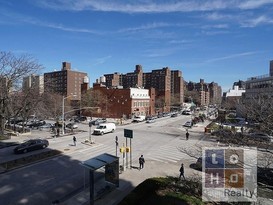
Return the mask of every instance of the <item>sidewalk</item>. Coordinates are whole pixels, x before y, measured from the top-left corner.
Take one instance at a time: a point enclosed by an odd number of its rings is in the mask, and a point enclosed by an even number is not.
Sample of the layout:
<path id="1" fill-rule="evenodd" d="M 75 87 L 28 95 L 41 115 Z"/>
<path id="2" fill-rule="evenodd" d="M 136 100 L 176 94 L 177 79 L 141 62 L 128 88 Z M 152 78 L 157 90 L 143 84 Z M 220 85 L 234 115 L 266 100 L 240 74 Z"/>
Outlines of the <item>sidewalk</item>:
<path id="1" fill-rule="evenodd" d="M 158 162 L 159 161 L 146 161 L 144 169 L 139 170 L 135 168 L 129 169 L 127 167 L 126 171 L 120 174 L 120 186 L 104 196 L 104 197 L 95 201 L 95 205 L 116 205 L 126 196 L 138 185 L 148 178 L 156 177 L 177 176 L 177 178 L 179 174 L 179 170 L 181 163 L 174 164 Z M 89 204 L 89 189 L 80 193 L 63 202 L 59 203 L 59 205 L 85 205 Z M 182 163 L 186 164 L 185 165 L 185 177 L 195 174 L 199 175 L 201 173 L 188 167 L 190 165 L 187 161 Z M 138 162 L 134 162 L 134 166 L 138 166 Z"/>

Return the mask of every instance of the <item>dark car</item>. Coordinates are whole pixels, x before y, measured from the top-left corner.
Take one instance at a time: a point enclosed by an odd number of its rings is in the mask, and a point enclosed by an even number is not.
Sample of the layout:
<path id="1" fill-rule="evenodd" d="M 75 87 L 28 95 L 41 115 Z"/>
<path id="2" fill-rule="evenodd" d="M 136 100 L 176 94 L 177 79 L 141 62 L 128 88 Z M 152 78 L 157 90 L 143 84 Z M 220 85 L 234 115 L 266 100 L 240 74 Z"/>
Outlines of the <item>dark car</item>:
<path id="1" fill-rule="evenodd" d="M 191 111 L 185 110 L 183 112 L 182 110 L 182 115 L 191 115 Z"/>
<path id="2" fill-rule="evenodd" d="M 90 122 L 92 123 L 90 124 L 95 125 L 99 125 L 100 123 L 104 123 L 108 121 L 104 118 L 99 118 Z"/>
<path id="3" fill-rule="evenodd" d="M 26 153 L 30 151 L 38 150 L 39 149 L 43 149 L 47 147 L 48 147 L 49 144 L 48 140 L 40 139 L 32 139 L 30 140 L 29 140 L 19 145 L 14 148 L 14 153 L 17 154 L 22 153 Z"/>
<path id="4" fill-rule="evenodd" d="M 199 157 L 196 162 L 195 165 L 195 169 L 202 171 L 202 157 Z"/>
<path id="5" fill-rule="evenodd" d="M 67 128 L 72 129 L 77 129 L 78 127 L 78 125 L 74 123 L 68 123 L 66 126 Z"/>
<path id="6" fill-rule="evenodd" d="M 154 123 L 155 122 L 155 118 L 153 117 L 149 117 L 146 119 L 146 123 Z"/>
<path id="7" fill-rule="evenodd" d="M 47 123 L 43 120 L 39 120 L 41 121 L 36 121 L 31 123 L 31 124 L 28 125 L 29 128 L 33 129 L 37 129 L 41 126 L 45 125 Z"/>

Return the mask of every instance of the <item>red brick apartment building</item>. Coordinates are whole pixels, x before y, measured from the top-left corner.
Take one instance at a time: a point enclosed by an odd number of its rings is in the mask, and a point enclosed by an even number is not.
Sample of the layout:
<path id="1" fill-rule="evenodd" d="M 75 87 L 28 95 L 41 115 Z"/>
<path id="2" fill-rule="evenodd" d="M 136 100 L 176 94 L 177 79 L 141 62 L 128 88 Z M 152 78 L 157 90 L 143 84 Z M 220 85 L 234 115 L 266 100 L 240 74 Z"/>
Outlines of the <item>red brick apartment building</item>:
<path id="1" fill-rule="evenodd" d="M 131 118 L 134 116 L 144 115 L 146 116 L 155 114 L 154 107 L 155 99 L 155 93 L 154 89 L 149 89 L 151 90 L 139 88 L 125 88 L 117 87 L 109 88 L 99 83 L 95 83 L 93 86 L 93 91 L 99 91 L 105 96 L 106 102 L 101 104 L 101 113 L 93 113 L 92 116 L 97 117 L 120 118 Z"/>
<path id="2" fill-rule="evenodd" d="M 205 83 L 204 79 L 200 79 L 200 81 L 199 83 L 191 82 L 187 83 L 186 89 L 192 93 L 193 95 L 191 96 L 193 101 L 199 106 L 206 106 L 210 104 L 220 104 L 221 102 L 222 91 L 221 86 L 220 86 L 216 83 L 213 82 L 209 83 Z"/>
<path id="3" fill-rule="evenodd" d="M 118 86 L 122 86 L 124 88 L 135 88 L 137 87 L 147 89 L 155 88 L 155 107 L 157 108 L 156 112 L 169 112 L 172 104 L 182 104 L 184 100 L 184 83 L 181 71 L 177 70 L 173 71 L 167 67 L 161 69 L 153 70 L 148 73 L 144 73 L 141 65 L 136 65 L 134 72 L 123 74 L 118 73 L 110 74 L 105 74 L 105 86 L 109 88 Z M 176 102 L 173 100 L 176 99 Z"/>
<path id="4" fill-rule="evenodd" d="M 72 99 L 75 100 L 80 100 L 81 98 L 82 89 L 85 87 L 86 90 L 89 86 L 88 85 L 88 78 L 87 73 L 80 72 L 71 70 L 71 64 L 67 62 L 63 62 L 62 64 L 62 68 L 60 71 L 56 71 L 45 73 L 44 74 L 44 86 L 45 92 L 48 91 L 57 93 L 63 96 L 75 95 L 76 96 Z"/>

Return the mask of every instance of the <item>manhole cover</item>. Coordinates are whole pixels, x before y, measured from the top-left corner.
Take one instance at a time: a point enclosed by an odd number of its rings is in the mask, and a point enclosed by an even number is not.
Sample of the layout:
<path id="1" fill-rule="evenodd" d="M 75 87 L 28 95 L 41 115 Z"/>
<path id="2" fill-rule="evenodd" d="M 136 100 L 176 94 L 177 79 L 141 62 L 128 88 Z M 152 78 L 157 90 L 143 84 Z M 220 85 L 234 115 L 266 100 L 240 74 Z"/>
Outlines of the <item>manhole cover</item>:
<path id="1" fill-rule="evenodd" d="M 71 150 L 67 148 L 65 149 L 64 150 L 64 151 L 68 151 Z"/>

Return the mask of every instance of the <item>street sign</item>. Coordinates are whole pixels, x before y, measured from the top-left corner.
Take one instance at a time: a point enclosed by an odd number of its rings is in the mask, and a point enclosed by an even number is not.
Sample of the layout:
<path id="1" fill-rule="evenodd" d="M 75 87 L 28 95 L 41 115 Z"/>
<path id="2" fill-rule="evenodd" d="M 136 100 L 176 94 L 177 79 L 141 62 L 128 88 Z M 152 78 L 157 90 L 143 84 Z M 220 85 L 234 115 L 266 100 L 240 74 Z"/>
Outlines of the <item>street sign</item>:
<path id="1" fill-rule="evenodd" d="M 125 129 L 124 130 L 124 137 L 129 138 L 133 138 L 133 130 Z"/>

